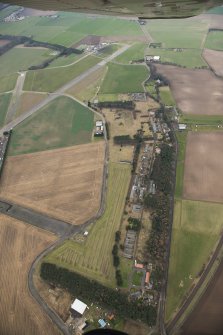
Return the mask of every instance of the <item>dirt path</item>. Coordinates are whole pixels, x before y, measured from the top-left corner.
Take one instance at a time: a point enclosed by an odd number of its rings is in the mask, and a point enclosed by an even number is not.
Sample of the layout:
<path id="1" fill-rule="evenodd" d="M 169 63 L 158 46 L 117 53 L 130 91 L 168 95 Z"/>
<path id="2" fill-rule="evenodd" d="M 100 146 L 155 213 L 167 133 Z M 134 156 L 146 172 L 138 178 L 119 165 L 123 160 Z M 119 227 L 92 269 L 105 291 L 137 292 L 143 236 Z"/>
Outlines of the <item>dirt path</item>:
<path id="1" fill-rule="evenodd" d="M 19 105 L 21 95 L 23 90 L 23 86 L 25 81 L 26 76 L 26 72 L 21 72 L 17 80 L 17 82 L 9 105 L 6 117 L 6 123 L 8 123 L 12 121 L 14 117 L 17 110 L 17 108 Z"/>

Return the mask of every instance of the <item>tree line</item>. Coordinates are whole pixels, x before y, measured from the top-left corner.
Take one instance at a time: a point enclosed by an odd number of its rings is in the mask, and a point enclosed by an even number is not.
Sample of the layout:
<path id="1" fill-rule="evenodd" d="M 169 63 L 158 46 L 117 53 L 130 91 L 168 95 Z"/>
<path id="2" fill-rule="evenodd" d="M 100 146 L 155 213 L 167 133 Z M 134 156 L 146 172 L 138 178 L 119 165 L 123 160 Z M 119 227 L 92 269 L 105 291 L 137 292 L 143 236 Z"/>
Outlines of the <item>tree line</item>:
<path id="1" fill-rule="evenodd" d="M 146 323 L 150 326 L 155 325 L 156 321 L 156 309 L 152 306 L 143 306 L 140 301 L 132 303 L 129 300 L 127 295 L 119 290 L 114 290 L 110 288 L 106 287 L 99 283 L 74 272 L 72 272 L 64 268 L 59 267 L 54 264 L 44 262 L 42 263 L 40 272 L 41 278 L 49 283 L 67 290 L 74 296 L 84 300 L 100 303 L 99 304 L 103 307 L 111 309 L 121 317 L 126 318 L 131 318 L 135 320 L 139 320 Z"/>

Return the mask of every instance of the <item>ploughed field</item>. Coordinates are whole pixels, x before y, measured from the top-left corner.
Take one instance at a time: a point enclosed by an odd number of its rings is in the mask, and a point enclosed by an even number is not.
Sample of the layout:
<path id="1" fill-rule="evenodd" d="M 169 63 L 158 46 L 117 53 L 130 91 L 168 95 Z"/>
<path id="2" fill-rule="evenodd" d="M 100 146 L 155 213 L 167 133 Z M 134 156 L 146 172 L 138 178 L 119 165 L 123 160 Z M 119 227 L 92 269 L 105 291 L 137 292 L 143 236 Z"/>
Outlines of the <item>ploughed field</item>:
<path id="1" fill-rule="evenodd" d="M 186 114 L 215 115 L 223 115 L 223 111 L 222 107 L 223 103 L 223 81 L 215 76 L 210 70 L 202 69 L 185 69 L 170 65 L 157 64 L 156 66 L 157 72 L 161 74 L 169 80 L 173 95 L 176 102 L 181 111 Z"/>
<path id="2" fill-rule="evenodd" d="M 31 264 L 37 255 L 55 241 L 55 237 L 49 233 L 0 214 L 0 245 L 1 251 L 0 264 L 1 272 L 0 281 L 1 293 L 0 316 L 1 314 L 0 331 L 0 335 L 10 335 L 14 334 L 19 335 L 29 334 L 36 335 L 42 335 L 47 329 L 47 334 L 52 335 L 59 335 L 60 333 L 40 307 L 31 296 L 29 291 L 27 282 L 28 278 L 28 274 Z"/>
<path id="3" fill-rule="evenodd" d="M 28 154 L 8 157 L 5 164 L 0 186 L 0 197 L 18 204 L 41 212 L 53 217 L 75 224 L 81 224 L 91 217 L 96 214 L 100 206 L 100 200 L 104 159 L 104 141 L 100 141 L 94 143 Z"/>
<path id="4" fill-rule="evenodd" d="M 205 293 L 194 310 L 185 323 L 182 330 L 181 335 L 195 335 L 199 334 L 206 335 L 222 335 L 223 329 L 223 317 L 222 319 L 223 301 L 222 297 L 223 295 L 223 288 L 222 284 L 223 276 L 223 261 L 222 261 L 217 271 L 213 280 Z"/>
<path id="5" fill-rule="evenodd" d="M 207 49 L 204 49 L 203 56 L 204 57 L 206 61 L 209 65 L 214 71 L 217 75 L 222 76 L 223 76 L 223 51 L 219 51 Z"/>
<path id="6" fill-rule="evenodd" d="M 187 139 L 186 156 L 184 175 L 184 184 L 183 197 L 188 199 L 209 201 L 218 202 L 223 202 L 223 186 L 222 182 L 223 160 L 223 149 L 222 145 L 223 137 L 223 132 L 207 132 L 203 133 L 197 132 L 189 132 Z"/>

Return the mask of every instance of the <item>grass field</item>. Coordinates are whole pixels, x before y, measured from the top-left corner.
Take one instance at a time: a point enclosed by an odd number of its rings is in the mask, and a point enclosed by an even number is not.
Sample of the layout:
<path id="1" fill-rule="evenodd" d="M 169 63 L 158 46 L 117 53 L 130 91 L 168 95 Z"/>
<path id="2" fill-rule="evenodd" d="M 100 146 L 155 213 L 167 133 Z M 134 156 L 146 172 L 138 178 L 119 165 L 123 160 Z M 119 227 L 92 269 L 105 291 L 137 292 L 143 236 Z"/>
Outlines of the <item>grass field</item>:
<path id="1" fill-rule="evenodd" d="M 138 21 L 132 21 L 109 17 L 103 18 L 89 17 L 85 14 L 72 13 L 58 12 L 59 16 L 55 19 L 48 17 L 28 17 L 24 20 L 15 22 L 8 23 L 0 22 L 0 28 L 1 34 L 31 36 L 36 40 L 64 45 L 68 47 L 90 34 L 102 36 L 120 35 L 137 36 L 142 36 L 142 32 L 137 22 Z"/>
<path id="2" fill-rule="evenodd" d="M 119 94 L 100 94 L 98 95 L 98 99 L 100 102 L 111 101 L 117 101 L 121 100 L 119 98 Z"/>
<path id="3" fill-rule="evenodd" d="M 178 143 L 178 151 L 177 166 L 176 177 L 175 196 L 177 198 L 181 198 L 183 192 L 183 188 L 184 168 L 184 164 L 186 147 L 187 133 L 188 132 L 178 132 L 177 134 L 176 132 Z"/>
<path id="4" fill-rule="evenodd" d="M 11 98 L 12 94 L 3 94 L 5 95 L 0 95 L 0 127 L 2 127 L 4 125 L 5 117 L 7 113 L 8 108 Z"/>
<path id="5" fill-rule="evenodd" d="M 79 59 L 85 55 L 82 54 L 71 54 L 71 55 L 60 57 L 56 59 L 51 63 L 50 64 L 48 67 L 48 68 L 64 66 L 72 64 L 72 63 L 77 61 Z"/>
<path id="6" fill-rule="evenodd" d="M 108 71 L 101 88 L 100 93 L 104 94 L 104 93 L 108 94 L 115 93 L 125 93 L 144 92 L 142 84 L 147 78 L 149 74 L 147 69 L 145 66 L 135 65 L 126 65 L 108 64 Z"/>
<path id="7" fill-rule="evenodd" d="M 217 50 L 223 50 L 223 31 L 210 31 L 208 34 L 205 45 L 205 48 Z"/>
<path id="8" fill-rule="evenodd" d="M 159 93 L 162 103 L 168 106 L 175 106 L 175 102 L 174 100 L 170 89 L 169 86 L 163 86 L 165 87 L 160 87 L 159 89 Z"/>
<path id="9" fill-rule="evenodd" d="M 144 43 L 135 43 L 134 45 L 127 50 L 122 54 L 115 59 L 117 62 L 125 64 L 130 64 L 128 63 L 135 60 L 144 59 L 144 53 L 146 46 Z"/>
<path id="10" fill-rule="evenodd" d="M 103 57 L 107 57 L 112 54 L 116 52 L 119 48 L 120 49 L 121 46 L 117 44 L 111 44 L 107 46 L 100 50 L 99 51 L 97 54 L 97 56 Z"/>
<path id="11" fill-rule="evenodd" d="M 21 70 L 26 70 L 31 66 L 40 64 L 47 59 L 51 58 L 50 54 L 50 50 L 46 49 L 32 48 L 13 48 L 1 56 L 0 57 L 0 72 L 2 76 L 4 76 L 14 72 L 23 71 Z"/>
<path id="12" fill-rule="evenodd" d="M 84 59 L 73 65 L 63 68 L 50 69 L 46 69 L 35 71 L 31 71 L 27 73 L 25 82 L 24 86 L 24 90 L 30 91 L 45 92 L 52 92 L 56 90 L 65 84 L 89 69 L 101 61 L 98 57 L 89 56 Z"/>
<path id="13" fill-rule="evenodd" d="M 222 230 L 223 205 L 220 204 L 194 201 L 184 200 L 175 200 L 174 218 L 171 248 L 169 272 L 166 311 L 166 321 L 170 318 L 174 311 L 179 305 L 188 290 L 204 264 L 206 264 L 209 256 L 215 244 L 219 240 L 219 235 Z"/>
<path id="14" fill-rule="evenodd" d="M 204 39 L 208 29 L 208 21 L 195 20 L 190 18 L 186 19 L 179 20 L 175 19 L 161 20 L 150 20 L 146 27 L 153 38 L 155 42 L 161 42 L 163 47 L 170 48 L 186 48 L 190 47 L 191 48 L 200 49 L 202 45 L 203 39 Z"/>
<path id="15" fill-rule="evenodd" d="M 189 115 L 182 115 L 180 118 L 180 122 L 195 125 L 208 125 L 213 126 L 222 125 L 223 123 L 223 117 L 221 116 L 216 115 L 211 116 L 205 115 L 191 115 L 187 114 Z"/>
<path id="16" fill-rule="evenodd" d="M 0 260 L 1 274 L 0 279 L 1 293 L 0 316 L 1 314 L 0 330 L 0 334 L 28 334 L 39 335 L 43 334 L 43 329 L 47 329 L 48 334 L 60 335 L 61 333 L 37 302 L 33 298 L 30 293 L 27 282 L 29 270 L 34 259 L 45 249 L 55 242 L 55 236 L 45 231 L 19 221 L 7 216 L 0 214 L 1 223 L 0 228 L 0 240 L 1 256 Z"/>
<path id="17" fill-rule="evenodd" d="M 132 284 L 137 286 L 141 286 L 143 275 L 144 275 L 143 272 L 139 271 L 134 271 L 132 279 Z"/>
<path id="18" fill-rule="evenodd" d="M 17 108 L 14 117 L 15 118 L 19 116 L 28 111 L 34 106 L 42 101 L 46 98 L 47 98 L 47 94 L 43 93 L 25 92 L 20 96 L 18 107 L 17 105 Z"/>
<path id="19" fill-rule="evenodd" d="M 78 243 L 71 240 L 66 242 L 47 256 L 43 261 L 48 261 L 82 274 L 83 275 L 96 280 L 110 287 L 116 287 L 115 274 L 115 269 L 113 265 L 112 254 L 112 250 L 115 240 L 115 233 L 119 228 L 123 211 L 131 174 L 131 168 L 129 165 L 110 163 L 109 168 L 108 187 L 108 191 L 106 199 L 106 209 L 103 215 L 92 227 L 86 240 L 82 243 Z"/>
<path id="20" fill-rule="evenodd" d="M 15 155 L 40 151 L 58 148 L 91 142 L 94 115 L 90 110 L 71 99 L 66 97 L 59 97 L 38 112 L 27 119 L 15 128 L 12 134 L 9 147 L 9 155 Z"/>
<path id="21" fill-rule="evenodd" d="M 202 51 L 198 49 L 182 49 L 182 51 L 177 51 L 165 49 L 155 48 L 149 48 L 145 51 L 147 55 L 157 55 L 161 57 L 161 63 L 165 63 L 166 62 L 183 66 L 190 68 L 201 67 L 207 67 L 207 63 L 204 60 L 201 55 Z"/>
<path id="22" fill-rule="evenodd" d="M 86 102 L 93 99 L 94 97 L 97 98 L 96 94 L 106 74 L 107 70 L 105 66 L 104 67 L 100 67 L 97 71 L 95 71 L 88 76 L 82 80 L 77 84 L 70 88 L 67 92 L 68 93 L 73 96 L 82 101 Z"/>
<path id="23" fill-rule="evenodd" d="M 0 93 L 5 92 L 7 92 L 13 90 L 16 84 L 17 78 L 18 78 L 18 74 L 14 73 L 12 74 L 11 74 L 3 76 L 0 77 Z"/>
<path id="24" fill-rule="evenodd" d="M 209 12 L 206 13 L 211 14 L 223 15 L 223 6 L 217 6 L 219 7 L 215 7 L 207 11 Z"/>

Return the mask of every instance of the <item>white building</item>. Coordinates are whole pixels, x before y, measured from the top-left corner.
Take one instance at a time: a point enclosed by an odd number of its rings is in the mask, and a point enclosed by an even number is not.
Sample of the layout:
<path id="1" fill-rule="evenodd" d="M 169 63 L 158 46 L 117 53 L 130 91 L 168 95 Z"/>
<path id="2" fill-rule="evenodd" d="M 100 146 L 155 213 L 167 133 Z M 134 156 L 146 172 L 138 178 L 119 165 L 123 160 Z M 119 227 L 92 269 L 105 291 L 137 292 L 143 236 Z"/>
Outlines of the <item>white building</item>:
<path id="1" fill-rule="evenodd" d="M 179 124 L 178 128 L 179 126 L 179 130 L 186 130 L 187 126 L 186 124 Z"/>
<path id="2" fill-rule="evenodd" d="M 87 305 L 78 299 L 75 299 L 75 300 L 71 306 L 71 309 L 76 312 L 80 314 L 81 315 L 83 315 L 87 307 Z"/>

